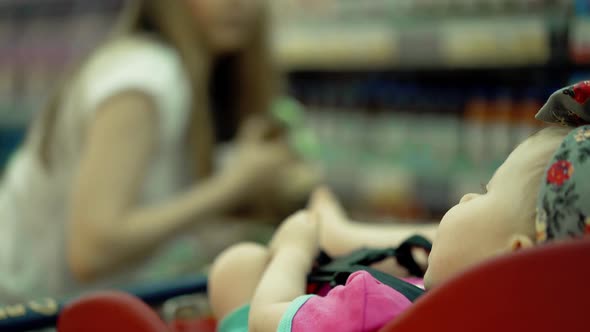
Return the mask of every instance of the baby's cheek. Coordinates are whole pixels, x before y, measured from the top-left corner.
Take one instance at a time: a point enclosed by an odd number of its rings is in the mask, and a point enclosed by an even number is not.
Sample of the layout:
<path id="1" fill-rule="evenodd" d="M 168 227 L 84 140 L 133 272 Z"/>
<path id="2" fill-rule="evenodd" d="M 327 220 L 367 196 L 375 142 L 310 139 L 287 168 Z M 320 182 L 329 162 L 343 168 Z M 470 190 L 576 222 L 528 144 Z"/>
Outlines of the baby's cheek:
<path id="1" fill-rule="evenodd" d="M 442 219 L 435 236 L 432 249 L 428 259 L 428 268 L 425 277 L 425 283 L 428 288 L 439 284 L 441 280 L 445 279 L 447 274 L 452 270 L 452 265 L 455 265 L 457 238 L 455 229 L 457 226 L 457 217 L 460 216 L 461 209 L 457 206 L 455 206 L 448 211 Z"/>
<path id="2" fill-rule="evenodd" d="M 433 283 L 431 275 L 430 268 L 428 268 L 424 276 L 424 283 L 425 289 L 427 289 L 428 290 L 432 288 L 434 283 Z"/>
<path id="3" fill-rule="evenodd" d="M 436 260 L 432 260 L 432 261 L 425 273 L 424 278 L 424 284 L 426 289 L 430 289 L 439 285 L 442 281 L 446 279 L 445 276 L 446 272 L 444 263 L 441 264 L 441 262 Z"/>
<path id="4" fill-rule="evenodd" d="M 434 244 L 428 260 L 428 268 L 425 277 L 425 284 L 427 288 L 430 288 L 436 286 L 450 278 L 462 269 L 462 257 L 466 253 L 457 251 L 456 240 L 448 239 L 451 241 L 446 241 L 447 239 L 444 234 L 437 236 L 437 240 Z"/>
<path id="5" fill-rule="evenodd" d="M 427 289 L 438 284 L 439 277 L 441 273 L 441 268 L 445 267 L 444 259 L 441 259 L 441 253 L 435 245 L 433 248 L 428 258 L 428 267 L 425 274 L 424 279 L 425 285 Z"/>

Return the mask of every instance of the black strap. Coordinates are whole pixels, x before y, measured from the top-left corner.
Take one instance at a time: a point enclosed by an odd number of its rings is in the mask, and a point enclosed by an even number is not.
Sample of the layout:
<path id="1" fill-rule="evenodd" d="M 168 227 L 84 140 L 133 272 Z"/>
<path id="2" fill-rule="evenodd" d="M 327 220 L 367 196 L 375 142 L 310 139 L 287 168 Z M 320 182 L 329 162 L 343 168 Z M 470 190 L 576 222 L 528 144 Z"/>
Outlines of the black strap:
<path id="1" fill-rule="evenodd" d="M 373 249 L 367 248 L 363 248 L 341 257 L 333 258 L 322 252 L 318 259 L 318 263 L 319 267 L 313 271 L 334 272 L 347 270 L 352 266 L 356 265 L 369 266 L 390 257 L 395 257 L 400 265 L 408 269 L 411 275 L 419 277 L 423 277 L 424 273 L 418 263 L 416 263 L 412 254 L 412 249 L 417 248 L 421 248 L 430 253 L 432 247 L 431 243 L 422 236 L 415 235 L 407 239 L 397 248 Z"/>
<path id="2" fill-rule="evenodd" d="M 431 249 L 431 243 L 426 239 L 420 236 L 412 236 L 405 241 L 397 248 L 375 249 L 364 248 L 356 251 L 346 256 L 331 259 L 324 252 L 320 257 L 320 265 L 313 270 L 308 279 L 309 283 L 317 283 L 321 284 L 326 283 L 333 287 L 340 285 L 344 285 L 351 274 L 358 271 L 367 271 L 374 277 L 381 282 L 397 290 L 410 300 L 413 301 L 425 291 L 411 284 L 390 275 L 369 267 L 373 264 L 377 263 L 389 257 L 395 257 L 400 265 L 406 268 L 414 276 L 422 277 L 424 273 L 421 268 L 415 261 L 412 254 L 412 248 L 421 248 L 429 252 Z"/>
<path id="3" fill-rule="evenodd" d="M 432 248 L 432 244 L 425 238 L 421 236 L 416 235 L 411 237 L 405 241 L 397 248 L 395 256 L 399 264 L 404 267 L 409 271 L 411 275 L 423 278 L 425 272 L 415 260 L 412 253 L 412 249 L 417 248 L 423 249 L 429 253 Z"/>

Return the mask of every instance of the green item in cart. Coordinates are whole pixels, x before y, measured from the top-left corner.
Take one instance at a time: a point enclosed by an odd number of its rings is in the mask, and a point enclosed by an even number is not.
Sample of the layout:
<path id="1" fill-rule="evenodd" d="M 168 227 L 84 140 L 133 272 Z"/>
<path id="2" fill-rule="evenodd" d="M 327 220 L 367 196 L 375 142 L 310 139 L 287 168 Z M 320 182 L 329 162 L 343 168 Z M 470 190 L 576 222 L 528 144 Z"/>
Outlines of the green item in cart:
<path id="1" fill-rule="evenodd" d="M 277 99 L 274 103 L 272 111 L 274 116 L 281 122 L 289 127 L 299 126 L 304 124 L 305 120 L 305 116 L 303 108 L 299 103 L 291 98 L 287 97 L 283 97 Z"/>
<path id="2" fill-rule="evenodd" d="M 275 100 L 272 110 L 273 116 L 281 122 L 289 131 L 289 138 L 294 149 L 306 159 L 316 159 L 321 155 L 319 142 L 316 136 L 311 129 L 306 126 L 306 117 L 304 107 L 293 99 L 288 97 L 282 97 Z"/>

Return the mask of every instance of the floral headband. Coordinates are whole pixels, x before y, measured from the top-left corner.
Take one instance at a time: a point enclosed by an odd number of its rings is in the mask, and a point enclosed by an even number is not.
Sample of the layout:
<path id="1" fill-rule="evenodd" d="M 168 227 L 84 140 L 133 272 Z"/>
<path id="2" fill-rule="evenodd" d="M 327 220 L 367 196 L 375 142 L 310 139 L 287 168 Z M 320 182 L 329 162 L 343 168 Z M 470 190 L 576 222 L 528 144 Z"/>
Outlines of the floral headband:
<path id="1" fill-rule="evenodd" d="M 577 127 L 583 125 L 590 124 L 590 81 L 584 81 L 572 86 L 560 89 L 552 94 L 546 103 L 536 115 L 537 119 L 545 122 L 558 124 L 571 127 Z"/>
<path id="2" fill-rule="evenodd" d="M 536 220 L 537 242 L 542 242 L 567 238 L 580 237 L 590 233 L 590 81 L 585 81 L 570 87 L 560 89 L 553 94 L 535 117 L 540 120 L 576 128 L 568 135 L 553 156 L 546 171 L 537 200 L 537 215 Z"/>

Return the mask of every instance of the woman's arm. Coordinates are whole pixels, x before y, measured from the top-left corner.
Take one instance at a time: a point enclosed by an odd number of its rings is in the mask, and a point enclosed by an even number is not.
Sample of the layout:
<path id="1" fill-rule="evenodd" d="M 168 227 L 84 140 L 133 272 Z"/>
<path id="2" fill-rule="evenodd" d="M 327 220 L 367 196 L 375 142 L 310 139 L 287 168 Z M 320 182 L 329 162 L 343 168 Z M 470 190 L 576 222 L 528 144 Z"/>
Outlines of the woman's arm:
<path id="1" fill-rule="evenodd" d="M 111 98 L 100 106 L 89 128 L 87 139 L 74 184 L 70 201 L 70 221 L 68 231 L 68 258 L 71 270 L 80 280 L 90 280 L 146 256 L 163 241 L 184 230 L 197 221 L 203 221 L 206 217 L 226 210 L 239 200 L 244 190 L 237 172 L 227 172 L 200 182 L 197 186 L 180 195 L 160 204 L 141 208 L 136 206 L 137 198 L 157 143 L 158 127 L 158 112 L 150 98 L 140 92 L 127 92 Z"/>

